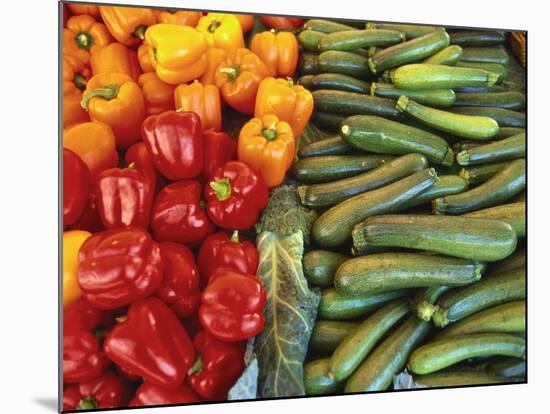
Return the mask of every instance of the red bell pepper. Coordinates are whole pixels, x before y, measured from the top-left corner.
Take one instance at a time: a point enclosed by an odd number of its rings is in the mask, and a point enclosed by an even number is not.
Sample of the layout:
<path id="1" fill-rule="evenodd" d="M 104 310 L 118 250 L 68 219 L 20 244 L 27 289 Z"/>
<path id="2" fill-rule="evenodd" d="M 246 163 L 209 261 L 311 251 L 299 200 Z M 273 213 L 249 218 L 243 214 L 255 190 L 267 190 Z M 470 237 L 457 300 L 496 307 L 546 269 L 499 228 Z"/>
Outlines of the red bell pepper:
<path id="1" fill-rule="evenodd" d="M 211 276 L 208 285 L 202 294 L 199 312 L 199 320 L 206 331 L 220 341 L 240 341 L 254 336 L 262 330 L 265 322 L 263 311 L 266 301 L 266 293 L 260 281 L 256 276 L 239 272 L 228 268 L 218 268 Z"/>
<path id="2" fill-rule="evenodd" d="M 79 253 L 79 264 L 77 274 L 77 279 L 84 297 L 94 306 L 100 309 L 114 309 L 130 304 L 139 299 L 151 295 L 160 285 L 162 281 L 164 268 L 158 244 L 151 237 L 148 232 L 138 227 L 130 227 L 122 229 L 107 230 L 93 235 L 87 239 L 81 247 Z"/>
<path id="3" fill-rule="evenodd" d="M 90 332 L 81 330 L 64 332 L 63 339 L 63 379 L 64 383 L 74 383 L 93 379 L 100 375 L 107 363 L 101 349 L 97 338 Z"/>
<path id="4" fill-rule="evenodd" d="M 93 331 L 99 326 L 104 319 L 105 312 L 93 307 L 86 299 L 82 298 L 63 308 L 63 327 L 64 333 L 83 331 Z"/>
<path id="5" fill-rule="evenodd" d="M 230 267 L 243 273 L 252 274 L 256 274 L 258 263 L 258 255 L 257 250 L 254 244 L 245 238 L 240 238 L 236 230 L 232 235 L 226 232 L 219 232 L 207 237 L 202 244 L 198 254 L 197 261 L 203 287 L 207 284 L 211 274 L 219 267 Z"/>
<path id="6" fill-rule="evenodd" d="M 145 382 L 137 389 L 134 399 L 128 405 L 132 407 L 137 407 L 161 405 L 181 404 L 201 402 L 203 400 L 185 383 L 175 388 L 168 388 L 157 385 L 151 383 Z"/>
<path id="7" fill-rule="evenodd" d="M 246 342 L 223 342 L 217 340 L 205 331 L 201 331 L 194 338 L 193 342 L 197 351 L 197 358 L 193 366 L 188 373 L 188 382 L 191 386 L 199 395 L 207 400 L 225 400 L 230 389 L 234 384 L 244 369 L 244 355 L 246 348 Z"/>
<path id="8" fill-rule="evenodd" d="M 254 171 L 245 163 L 238 161 L 230 161 L 218 168 L 211 178 L 209 185 L 205 186 L 205 193 L 208 215 L 213 222 L 223 228 L 233 230 L 242 230 L 252 227 L 257 221 L 262 210 L 267 204 L 269 196 L 268 189 L 262 177 Z"/>
<path id="9" fill-rule="evenodd" d="M 215 229 L 201 205 L 201 187 L 198 181 L 194 180 L 184 180 L 165 186 L 157 195 L 153 203 L 151 223 L 155 239 L 159 241 L 170 241 L 191 246 L 197 245 L 209 235 L 213 233 Z"/>
<path id="10" fill-rule="evenodd" d="M 84 210 L 77 221 L 72 225 L 70 227 L 71 230 L 85 230 L 91 233 L 96 233 L 105 230 L 98 211 L 95 194 L 93 186 L 86 192 L 88 193 L 87 202 Z"/>
<path id="11" fill-rule="evenodd" d="M 99 174 L 95 182 L 95 189 L 96 201 L 101 219 L 106 229 L 113 229 L 131 226 L 137 226 L 147 229 L 149 225 L 149 222 L 154 190 L 154 183 L 148 173 L 137 168 L 135 168 L 135 164 L 131 164 L 129 168 L 114 168 L 106 170 Z"/>
<path id="12" fill-rule="evenodd" d="M 201 173 L 204 166 L 201 123 L 199 115 L 193 112 L 185 112 L 168 111 L 155 115 L 151 115 L 143 122 L 142 129 L 143 139 L 157 169 L 167 178 L 174 181 L 198 177 Z"/>
<path id="13" fill-rule="evenodd" d="M 205 159 L 204 160 L 203 176 L 207 181 L 217 169 L 218 167 L 222 166 L 228 161 L 236 159 L 237 149 L 237 142 L 224 132 L 217 132 L 213 130 L 208 130 L 203 132 L 204 152 Z"/>
<path id="14" fill-rule="evenodd" d="M 162 283 L 155 295 L 166 303 L 174 312 L 180 318 L 185 318 L 190 316 L 196 312 L 199 306 L 201 293 L 199 289 L 199 273 L 196 267 L 193 254 L 190 249 L 183 245 L 169 242 L 164 242 L 160 244 L 161 255 L 165 264 L 164 278 Z"/>
<path id="15" fill-rule="evenodd" d="M 160 173 L 156 169 L 150 154 L 144 142 L 139 142 L 129 147 L 125 154 L 125 160 L 127 165 L 135 164 L 136 168 L 137 168 L 147 173 L 150 177 L 153 183 L 153 188 L 157 189 L 157 186 L 161 180 Z"/>
<path id="16" fill-rule="evenodd" d="M 272 16 L 266 15 L 268 16 L 261 16 L 260 18 L 263 23 L 270 28 L 276 29 L 287 28 L 299 28 L 304 24 L 304 19 L 300 18 L 289 17 L 283 16 Z"/>
<path id="17" fill-rule="evenodd" d="M 84 410 L 102 408 L 114 408 L 126 406 L 128 402 L 130 392 L 129 385 L 124 382 L 121 378 L 111 371 L 105 371 L 103 374 L 91 380 L 80 382 L 80 384 L 71 386 L 63 391 L 63 410 Z"/>
<path id="18" fill-rule="evenodd" d="M 64 148 L 63 151 L 63 225 L 68 226 L 74 224 L 81 216 L 85 208 L 88 196 L 88 190 L 90 183 L 90 172 L 87 166 L 76 153 Z"/>
<path id="19" fill-rule="evenodd" d="M 104 352 L 113 362 L 129 372 L 143 377 L 145 381 L 166 387 L 173 388 L 180 386 L 185 379 L 187 371 L 193 364 L 195 357 L 195 351 L 192 343 L 184 327 L 170 308 L 159 299 L 154 297 L 149 297 L 135 302 L 130 306 L 126 320 L 122 321 L 110 331 L 104 343 Z"/>

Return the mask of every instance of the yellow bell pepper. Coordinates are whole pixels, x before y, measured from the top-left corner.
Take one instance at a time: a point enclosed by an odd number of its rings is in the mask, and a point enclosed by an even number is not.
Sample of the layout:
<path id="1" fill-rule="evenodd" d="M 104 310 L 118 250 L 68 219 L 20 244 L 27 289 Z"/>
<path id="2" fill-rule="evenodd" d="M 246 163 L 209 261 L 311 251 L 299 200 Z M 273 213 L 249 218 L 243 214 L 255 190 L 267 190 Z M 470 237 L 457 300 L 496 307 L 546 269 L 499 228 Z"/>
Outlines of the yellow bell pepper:
<path id="1" fill-rule="evenodd" d="M 209 13 L 205 16 L 201 17 L 196 27 L 199 31 L 203 33 L 207 41 L 211 47 L 221 48 L 228 51 L 245 47 L 244 39 L 242 29 L 239 21 L 235 15 L 218 13 Z"/>
<path id="2" fill-rule="evenodd" d="M 203 34 L 194 28 L 188 26 L 169 24 L 157 24 L 148 28 L 145 33 L 145 39 L 148 46 L 152 64 L 159 78 L 164 82 L 172 85 L 176 85 L 197 79 L 205 72 L 207 65 L 207 60 L 206 53 L 208 48 L 208 44 Z"/>
<path id="3" fill-rule="evenodd" d="M 71 230 L 63 233 L 63 304 L 66 306 L 78 300 L 81 296 L 81 291 L 77 280 L 78 258 L 79 250 L 81 246 L 91 235 L 89 232 L 80 230 Z"/>

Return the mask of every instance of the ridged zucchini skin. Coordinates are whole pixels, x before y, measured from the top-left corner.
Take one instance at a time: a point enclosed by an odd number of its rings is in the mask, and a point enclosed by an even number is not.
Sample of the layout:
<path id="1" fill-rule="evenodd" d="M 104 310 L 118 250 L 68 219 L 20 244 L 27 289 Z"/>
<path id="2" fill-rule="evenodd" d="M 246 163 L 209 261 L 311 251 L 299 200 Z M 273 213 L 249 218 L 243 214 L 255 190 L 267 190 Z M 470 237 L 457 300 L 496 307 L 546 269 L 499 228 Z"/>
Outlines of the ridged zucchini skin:
<path id="1" fill-rule="evenodd" d="M 348 92 L 360 93 L 365 94 L 370 92 L 370 85 L 369 83 L 347 75 L 335 73 L 321 73 L 323 74 L 311 75 L 306 75 L 299 78 L 298 82 L 311 91 L 320 89 L 331 90 L 338 90 Z"/>
<path id="2" fill-rule="evenodd" d="M 509 357 L 497 357 L 488 363 L 485 368 L 488 372 L 508 378 L 513 378 L 524 377 L 526 373 L 526 362 L 524 359 Z"/>
<path id="3" fill-rule="evenodd" d="M 318 19 L 310 19 L 304 23 L 303 30 L 306 31 L 311 30 L 327 34 L 336 32 L 342 31 L 357 30 L 354 27 L 344 24 L 336 22 L 330 20 Z"/>
<path id="4" fill-rule="evenodd" d="M 452 337 L 435 340 L 416 349 L 411 355 L 407 365 L 409 370 L 416 374 L 428 374 L 445 368 L 467 359 L 477 357 L 497 355 L 510 356 L 524 358 L 526 349 L 525 340 L 509 334 L 493 333 L 481 333 L 479 334 L 471 334 L 458 337 Z"/>
<path id="5" fill-rule="evenodd" d="M 441 286 L 434 286 L 420 289 L 411 300 L 411 311 L 420 319 L 426 321 L 430 321 L 432 316 L 436 309 L 436 305 L 435 304 L 440 296 L 452 288 L 451 286 L 439 285 Z"/>
<path id="6" fill-rule="evenodd" d="M 481 261 L 497 261 L 509 256 L 515 250 L 517 242 L 516 234 L 511 226 L 507 223 L 489 219 L 452 216 L 422 215 L 400 215 L 382 215 L 371 217 L 354 227 L 352 235 L 354 251 L 358 252 L 365 251 L 372 247 L 389 247 L 419 249 L 431 251 L 450 256 Z"/>
<path id="7" fill-rule="evenodd" d="M 463 53 L 460 60 L 467 62 L 474 62 L 495 63 L 503 65 L 509 64 L 510 56 L 506 50 L 502 45 L 497 46 L 489 47 L 463 47 Z"/>
<path id="8" fill-rule="evenodd" d="M 486 31 L 464 30 L 458 31 L 450 31 L 449 34 L 451 44 L 467 47 L 492 46 L 504 43 L 506 39 L 504 31 Z"/>
<path id="9" fill-rule="evenodd" d="M 341 342 L 335 350 L 330 359 L 330 373 L 334 378 L 334 380 L 339 382 L 344 380 L 349 377 L 376 345 L 382 336 L 387 332 L 403 317 L 409 312 L 408 301 L 404 299 L 402 299 L 388 303 L 367 318 L 349 335 Z"/>
<path id="10" fill-rule="evenodd" d="M 437 64 L 442 65 L 453 66 L 457 63 L 460 58 L 462 54 L 462 48 L 457 45 L 450 45 L 431 56 L 423 61 L 423 63 L 432 64 Z"/>
<path id="11" fill-rule="evenodd" d="M 328 375 L 329 369 L 329 358 L 316 359 L 318 360 L 309 361 L 304 364 L 304 384 L 306 395 L 319 395 L 332 394 L 341 391 L 343 384 L 338 383 Z"/>
<path id="12" fill-rule="evenodd" d="M 456 158 L 459 165 L 465 166 L 483 164 L 500 161 L 517 159 L 525 157 L 526 153 L 526 137 L 524 132 L 520 134 L 487 144 L 483 145 L 476 143 L 460 150 L 457 154 Z"/>
<path id="13" fill-rule="evenodd" d="M 482 107 L 454 106 L 447 109 L 452 113 L 473 116 L 480 116 L 492 118 L 497 122 L 500 127 L 507 127 L 526 128 L 526 117 L 524 113 L 508 109 L 492 107 Z"/>
<path id="14" fill-rule="evenodd" d="M 331 155 L 305 158 L 297 161 L 293 164 L 292 173 L 296 180 L 303 183 L 324 183 L 355 176 L 374 169 L 380 166 L 386 162 L 387 158 L 380 155 Z"/>
<path id="15" fill-rule="evenodd" d="M 424 59 L 449 46 L 449 35 L 443 30 L 439 29 L 432 32 L 414 39 L 392 46 L 383 49 L 374 54 L 368 61 L 371 72 L 375 74 L 381 73 L 385 70 L 389 69 L 415 61 Z"/>
<path id="16" fill-rule="evenodd" d="M 309 349 L 315 352 L 328 353 L 332 353 L 345 337 L 355 330 L 359 325 L 360 323 L 352 322 L 325 320 L 317 320 L 314 325 L 309 343 Z"/>
<path id="17" fill-rule="evenodd" d="M 394 375 L 403 369 L 410 354 L 424 338 L 431 329 L 431 324 L 421 320 L 412 315 L 390 333 L 388 337 L 376 347 L 347 381 L 344 390 L 346 392 L 382 391 L 388 389 L 392 383 Z"/>
<path id="18" fill-rule="evenodd" d="M 479 371 L 445 371 L 443 372 L 436 372 L 424 375 L 414 375 L 413 380 L 417 387 L 426 388 L 453 387 L 457 387 L 470 385 L 503 384 L 508 382 L 507 378 L 496 374 Z"/>
<path id="19" fill-rule="evenodd" d="M 413 253 L 392 253 L 375 254 L 353 258 L 343 263 L 337 270 L 334 281 L 337 292 L 346 295 L 362 295 L 393 290 L 443 285 L 452 286 L 458 286 L 470 284 L 480 279 L 485 267 L 483 263 L 462 259 Z"/>
<path id="20" fill-rule="evenodd" d="M 495 84 L 498 78 L 496 74 L 479 69 L 457 67 L 442 65 L 422 63 L 401 66 L 389 73 L 390 78 L 393 84 L 402 89 L 420 90 L 433 88 L 436 89 L 449 89 L 461 87 L 491 86 Z"/>
<path id="21" fill-rule="evenodd" d="M 437 164 L 452 165 L 454 154 L 447 141 L 440 137 L 420 129 L 409 126 L 377 116 L 357 115 L 346 118 L 341 124 L 340 134 L 349 145 L 368 152 L 387 154 L 402 155 L 412 153 L 418 153 L 424 155 L 430 161 Z"/>
<path id="22" fill-rule="evenodd" d="M 508 165 L 508 162 L 500 162 L 498 163 L 492 163 L 484 164 L 477 166 L 467 167 L 460 169 L 459 175 L 467 182 L 471 185 L 475 186 L 486 181 L 492 177 L 501 170 Z"/>
<path id="23" fill-rule="evenodd" d="M 400 31 L 381 29 L 376 29 L 372 30 L 357 30 L 341 31 L 328 34 L 320 40 L 319 47 L 321 51 L 331 50 L 352 51 L 362 48 L 366 48 L 374 46 L 388 46 L 400 43 L 405 40 L 405 35 Z"/>
<path id="24" fill-rule="evenodd" d="M 437 339 L 454 336 L 461 336 L 476 333 L 512 333 L 525 331 L 526 323 L 526 302 L 522 300 L 504 303 L 481 311 L 471 315 L 455 323 L 449 325 L 436 336 Z"/>
<path id="25" fill-rule="evenodd" d="M 512 227 L 517 237 L 522 237 L 526 235 L 526 204 L 523 202 L 518 202 L 514 203 L 505 204 L 485 209 L 467 213 L 463 216 L 477 218 L 497 220 L 507 223 Z"/>
<path id="26" fill-rule="evenodd" d="M 349 256 L 335 252 L 324 250 L 311 250 L 304 255 L 303 260 L 303 268 L 304 274 L 309 283 L 315 286 L 324 287 L 329 287 L 333 286 L 334 276 L 337 269 L 343 262 L 350 259 Z"/>
<path id="27" fill-rule="evenodd" d="M 456 98 L 454 105 L 458 106 L 491 107 L 497 107 L 506 109 L 517 110 L 525 109 L 525 96 L 523 93 L 516 91 L 509 91 L 507 92 L 477 93 L 460 93 L 456 94 Z"/>
<path id="28" fill-rule="evenodd" d="M 443 327 L 452 322 L 455 322 L 482 310 L 496 305 L 514 300 L 524 299 L 526 291 L 525 268 L 517 268 L 505 273 L 492 275 L 487 277 L 472 285 L 451 291 L 441 297 L 438 303 L 438 308 L 434 314 L 432 320 L 436 326 Z"/>
<path id="29" fill-rule="evenodd" d="M 418 25 L 406 24 L 380 23 L 373 23 L 369 22 L 365 25 L 367 29 L 376 29 L 395 30 L 404 33 L 407 40 L 413 39 L 433 32 L 437 30 L 442 30 L 441 26 Z"/>
<path id="30" fill-rule="evenodd" d="M 499 129 L 499 125 L 494 119 L 485 116 L 467 115 L 450 112 L 424 106 L 413 101 L 405 96 L 401 96 L 398 100 L 396 106 L 398 110 L 431 127 L 457 136 L 477 140 L 487 140 L 497 134 Z"/>
<path id="31" fill-rule="evenodd" d="M 496 63 L 467 62 L 459 61 L 455 65 L 456 67 L 461 68 L 470 68 L 475 69 L 482 70 L 493 73 L 497 75 L 497 79 L 494 85 L 489 88 L 495 89 L 499 84 L 501 84 L 507 74 L 507 70 L 506 66 Z M 495 93 L 500 91 L 494 90 L 495 91 L 487 90 L 485 91 L 479 91 L 476 93 Z M 501 92 L 508 91 L 505 87 Z"/>
<path id="32" fill-rule="evenodd" d="M 466 191 L 468 188 L 468 182 L 464 179 L 457 175 L 438 175 L 438 181 L 434 186 L 410 200 L 402 206 L 402 210 L 406 210 L 430 202 L 436 198 L 443 197 L 447 195 L 457 194 Z"/>
<path id="33" fill-rule="evenodd" d="M 369 78 L 371 73 L 368 64 L 368 58 L 359 54 L 345 51 L 324 51 L 318 55 L 318 73 L 338 73 L 347 75 L 361 79 Z"/>
<path id="34" fill-rule="evenodd" d="M 419 154 L 408 154 L 392 160 L 388 159 L 383 165 L 369 172 L 352 177 L 323 184 L 317 184 L 306 186 L 299 186 L 297 190 L 301 203 L 306 206 L 314 208 L 319 208 L 333 206 L 345 200 L 362 193 L 373 190 L 392 183 L 398 180 L 406 177 L 413 173 L 427 168 L 428 163 L 425 157 Z"/>
<path id="35" fill-rule="evenodd" d="M 318 312 L 318 318 L 328 320 L 336 320 L 340 321 L 351 320 L 361 317 L 376 309 L 380 308 L 384 304 L 392 300 L 406 296 L 410 294 L 410 290 L 398 290 L 372 294 L 351 296 L 338 293 L 335 288 L 330 288 L 322 291 Z"/>
<path id="36" fill-rule="evenodd" d="M 400 208 L 402 204 L 434 185 L 437 181 L 437 176 L 433 168 L 417 172 L 410 176 L 378 189 L 366 192 L 346 200 L 321 214 L 314 223 L 312 229 L 312 237 L 320 247 L 333 247 L 338 246 L 350 239 L 353 227 L 360 222 L 372 215 L 388 213 Z"/>
<path id="37" fill-rule="evenodd" d="M 312 92 L 315 108 L 315 110 L 334 114 L 349 115 L 375 115 L 397 119 L 401 117 L 401 115 L 395 106 L 395 101 L 390 99 L 344 91 L 330 90 L 317 90 Z"/>
<path id="38" fill-rule="evenodd" d="M 303 30 L 297 37 L 299 44 L 305 49 L 314 52 L 319 52 L 319 45 L 322 38 L 327 35 L 324 33 L 312 30 Z"/>
<path id="39" fill-rule="evenodd" d="M 442 107 L 448 107 L 452 105 L 456 98 L 454 91 L 451 89 L 425 89 L 419 90 L 401 89 L 392 84 L 386 83 L 378 83 L 372 82 L 370 89 L 370 95 L 393 99 L 397 100 L 400 96 L 404 95 L 418 102 L 429 106 Z"/>
<path id="40" fill-rule="evenodd" d="M 310 157 L 332 155 L 344 155 L 352 152 L 353 150 L 342 138 L 339 134 L 337 134 L 305 145 L 299 149 L 298 156 L 300 159 Z"/>
<path id="41" fill-rule="evenodd" d="M 340 123 L 345 119 L 345 116 L 326 112 L 318 111 L 314 111 L 312 116 L 312 120 L 316 126 L 331 132 L 335 132 L 339 131 L 340 127 Z"/>
<path id="42" fill-rule="evenodd" d="M 472 189 L 462 193 L 438 198 L 433 201 L 433 209 L 436 214 L 463 214 L 472 211 L 494 206 L 502 203 L 512 198 L 524 190 L 526 183 L 526 166 L 525 159 L 518 159 L 511 162 L 486 181 L 478 186 Z"/>

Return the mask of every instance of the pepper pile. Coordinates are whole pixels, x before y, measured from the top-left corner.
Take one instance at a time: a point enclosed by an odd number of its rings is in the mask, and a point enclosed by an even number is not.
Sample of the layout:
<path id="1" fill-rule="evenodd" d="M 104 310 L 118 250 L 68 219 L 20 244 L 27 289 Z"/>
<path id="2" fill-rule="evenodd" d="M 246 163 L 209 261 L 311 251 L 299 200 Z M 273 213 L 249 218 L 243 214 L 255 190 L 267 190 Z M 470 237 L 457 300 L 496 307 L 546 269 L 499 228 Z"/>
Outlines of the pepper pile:
<path id="1" fill-rule="evenodd" d="M 298 59 L 298 41 L 292 32 L 263 31 L 251 37 L 250 49 L 245 48 L 245 34 L 253 28 L 254 16 L 128 7 L 69 4 L 65 6 L 63 37 L 63 226 L 63 370 L 65 410 L 157 405 L 223 400 L 243 370 L 246 341 L 263 330 L 266 293 L 256 273 L 259 259 L 255 244 L 238 234 L 253 227 L 268 202 L 269 189 L 281 184 L 296 155 L 296 140 L 311 116 L 314 101 L 310 92 L 292 82 Z M 249 117 L 236 140 L 225 131 L 223 117 L 229 110 Z M 302 25 L 302 20 L 264 16 L 266 25 L 279 28 Z"/>

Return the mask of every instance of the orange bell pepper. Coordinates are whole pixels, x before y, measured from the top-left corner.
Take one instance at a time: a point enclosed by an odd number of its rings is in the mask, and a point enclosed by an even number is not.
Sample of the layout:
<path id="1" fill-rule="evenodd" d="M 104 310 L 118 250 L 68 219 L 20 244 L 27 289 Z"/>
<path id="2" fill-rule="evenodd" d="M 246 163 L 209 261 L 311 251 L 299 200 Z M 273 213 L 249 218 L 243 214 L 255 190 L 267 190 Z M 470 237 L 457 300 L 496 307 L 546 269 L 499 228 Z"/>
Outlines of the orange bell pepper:
<path id="1" fill-rule="evenodd" d="M 291 78 L 283 79 L 277 79 L 270 77 L 263 80 L 260 84 L 257 95 L 255 107 L 255 117 L 261 117 L 271 114 L 277 115 L 280 120 L 289 123 L 292 128 L 295 137 L 299 137 L 303 129 L 309 121 L 314 107 L 314 101 L 311 92 L 300 85 L 295 85 Z"/>
<path id="2" fill-rule="evenodd" d="M 67 22 L 67 27 L 64 31 L 64 54 L 72 54 L 81 59 L 80 56 L 84 57 L 81 61 L 85 64 L 89 64 L 90 54 L 93 54 L 103 47 L 115 41 L 104 24 L 97 22 L 92 16 L 85 14 L 70 17 Z"/>
<path id="3" fill-rule="evenodd" d="M 141 87 L 145 103 L 146 110 L 146 114 L 150 115 L 174 109 L 174 98 L 173 100 L 175 86 L 169 85 L 161 81 L 158 77 L 155 72 L 148 72 L 142 74 L 139 78 L 138 83 Z"/>
<path id="4" fill-rule="evenodd" d="M 145 40 L 139 47 L 137 52 L 138 62 L 141 69 L 143 73 L 156 72 L 152 62 L 150 53 L 149 52 L 149 48 Z"/>
<path id="5" fill-rule="evenodd" d="M 176 110 L 181 111 L 189 111 L 197 113 L 201 120 L 202 130 L 212 129 L 215 131 L 220 131 L 222 122 L 221 107 L 219 92 L 218 88 L 213 85 L 204 85 L 197 81 L 189 85 L 183 84 L 178 86 L 174 92 L 174 99 Z"/>
<path id="6" fill-rule="evenodd" d="M 63 305 L 66 306 L 76 301 L 80 298 L 82 293 L 77 280 L 78 258 L 79 250 L 81 246 L 91 235 L 91 233 L 83 230 L 72 230 L 63 232 Z"/>
<path id="7" fill-rule="evenodd" d="M 76 90 L 71 93 L 63 95 L 63 126 L 64 128 L 80 123 L 89 121 L 89 117 L 87 112 L 82 108 L 80 104 L 82 97 L 82 93 L 80 90 Z"/>
<path id="8" fill-rule="evenodd" d="M 149 8 L 114 6 L 99 6 L 102 19 L 110 32 L 117 41 L 128 46 L 138 45 L 144 38 L 144 34 L 147 27 L 156 24 L 156 15 L 154 10 Z"/>
<path id="9" fill-rule="evenodd" d="M 232 14 L 213 13 L 209 13 L 205 16 L 201 17 L 196 27 L 199 31 L 203 33 L 207 41 L 211 47 L 221 48 L 229 51 L 245 47 L 243 34 L 240 23 L 236 16 Z"/>
<path id="10" fill-rule="evenodd" d="M 63 56 L 63 63 L 63 125 L 66 127 L 77 123 L 89 121 L 89 117 L 86 111 L 81 107 L 80 102 L 82 98 L 82 91 L 85 87 L 89 76 L 89 70 L 83 67 L 81 62 L 71 56 Z"/>
<path id="11" fill-rule="evenodd" d="M 240 132 L 238 142 L 238 159 L 246 163 L 261 174 L 269 188 L 275 187 L 283 182 L 287 170 L 291 168 L 295 153 L 295 137 L 289 124 L 283 121 L 279 121 L 276 115 L 267 115 L 260 118 L 253 118 L 243 126 Z"/>
<path id="12" fill-rule="evenodd" d="M 141 124 L 145 118 L 145 106 L 142 92 L 138 84 L 127 75 L 122 73 L 101 73 L 92 77 L 88 82 L 86 90 L 83 95 L 82 106 L 87 109 L 91 120 L 104 122 L 111 127 L 115 135 L 117 148 L 127 148 L 141 139 Z"/>
<path id="13" fill-rule="evenodd" d="M 203 34 L 197 30 L 188 26 L 168 24 L 157 24 L 147 29 L 145 36 L 152 62 L 158 77 L 163 81 L 169 84 L 176 85 L 198 79 L 205 71 L 207 64 L 206 52 L 208 48 L 208 44 Z"/>
<path id="14" fill-rule="evenodd" d="M 81 4 L 66 4 L 66 5 L 73 15 L 78 15 L 86 14 L 98 19 L 100 16 L 99 8 L 97 5 Z"/>
<path id="15" fill-rule="evenodd" d="M 254 110 L 256 95 L 261 80 L 269 76 L 269 70 L 260 58 L 249 50 L 244 48 L 240 48 L 229 52 L 225 60 L 218 66 L 215 76 L 215 82 L 221 93 L 226 103 L 241 112 L 252 115 Z"/>
<path id="16" fill-rule="evenodd" d="M 206 70 L 200 78 L 199 80 L 203 85 L 215 84 L 215 74 L 218 67 L 225 59 L 227 56 L 227 51 L 224 49 L 210 47 L 206 53 L 207 63 Z"/>
<path id="17" fill-rule="evenodd" d="M 188 26 L 195 27 L 198 22 L 203 15 L 203 12 L 191 11 L 180 10 L 174 9 L 159 9 L 155 11 L 157 16 L 157 22 L 160 23 L 175 24 Z"/>
<path id="18" fill-rule="evenodd" d="M 118 163 L 118 154 L 115 147 L 115 137 L 111 128 L 107 125 L 101 122 L 85 122 L 70 127 L 64 130 L 63 137 L 63 147 L 73 151 L 79 156 L 88 167 L 90 171 L 90 176 L 92 181 L 103 170 L 116 167 Z"/>
<path id="19" fill-rule="evenodd" d="M 100 49 L 91 56 L 90 65 L 94 76 L 103 73 L 123 73 L 129 76 L 136 82 L 141 74 L 141 70 L 136 52 L 132 50 L 120 43 L 114 42 Z"/>
<path id="20" fill-rule="evenodd" d="M 290 32 L 283 32 L 275 33 L 275 31 L 266 31 L 256 34 L 253 38 L 251 45 L 251 50 L 261 58 L 270 70 L 271 76 L 289 77 L 293 77 L 295 73 L 298 60 L 299 52 L 298 42 L 295 35 Z"/>
<path id="21" fill-rule="evenodd" d="M 251 30 L 254 25 L 254 17 L 253 15 L 245 14 L 235 14 L 235 15 L 239 21 L 243 33 L 247 33 Z"/>

